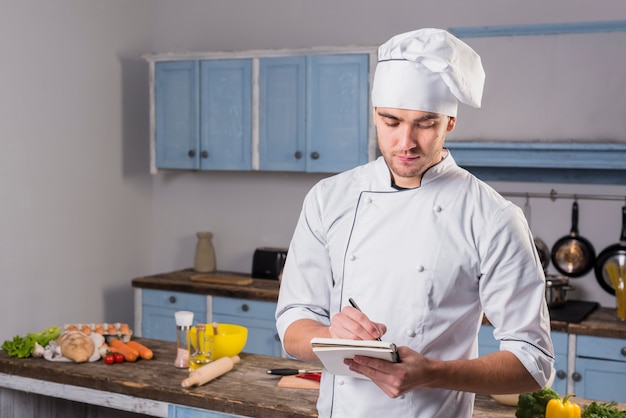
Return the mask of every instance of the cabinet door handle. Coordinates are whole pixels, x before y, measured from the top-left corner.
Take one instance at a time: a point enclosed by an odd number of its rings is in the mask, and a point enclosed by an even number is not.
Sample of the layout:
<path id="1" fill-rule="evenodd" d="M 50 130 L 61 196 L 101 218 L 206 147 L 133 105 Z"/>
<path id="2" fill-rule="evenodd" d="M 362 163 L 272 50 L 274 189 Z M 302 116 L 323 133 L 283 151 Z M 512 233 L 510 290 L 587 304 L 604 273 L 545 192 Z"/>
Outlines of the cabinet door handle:
<path id="1" fill-rule="evenodd" d="M 620 351 L 621 355 L 626 357 L 626 347 L 622 347 Z"/>
<path id="2" fill-rule="evenodd" d="M 301 159 L 302 157 L 302 152 L 298 151 L 297 150 L 294 154 L 294 157 L 297 159 Z"/>
<path id="3" fill-rule="evenodd" d="M 576 372 L 575 371 L 572 375 L 572 377 L 573 381 L 578 382 L 582 380 L 582 377 L 580 373 Z"/>
<path id="4" fill-rule="evenodd" d="M 176 303 L 177 300 L 175 296 L 170 296 L 169 298 L 169 302 L 172 304 Z"/>
<path id="5" fill-rule="evenodd" d="M 201 152 L 201 157 L 204 158 L 208 158 L 209 154 L 206 150 Z"/>
<path id="6" fill-rule="evenodd" d="M 243 304 L 241 307 L 242 311 L 244 312 L 248 312 L 249 310 L 249 306 L 247 304 Z"/>
<path id="7" fill-rule="evenodd" d="M 558 370 L 556 374 L 556 377 L 561 380 L 566 378 L 566 372 L 562 370 Z"/>
<path id="8" fill-rule="evenodd" d="M 274 337 L 275 341 L 280 341 L 280 338 L 278 334 L 275 334 Z"/>
<path id="9" fill-rule="evenodd" d="M 191 158 L 195 157 L 195 150 L 189 150 L 188 152 L 188 156 Z"/>
<path id="10" fill-rule="evenodd" d="M 319 153 L 317 152 L 312 152 L 310 156 L 311 156 L 311 159 L 316 160 L 320 157 Z"/>

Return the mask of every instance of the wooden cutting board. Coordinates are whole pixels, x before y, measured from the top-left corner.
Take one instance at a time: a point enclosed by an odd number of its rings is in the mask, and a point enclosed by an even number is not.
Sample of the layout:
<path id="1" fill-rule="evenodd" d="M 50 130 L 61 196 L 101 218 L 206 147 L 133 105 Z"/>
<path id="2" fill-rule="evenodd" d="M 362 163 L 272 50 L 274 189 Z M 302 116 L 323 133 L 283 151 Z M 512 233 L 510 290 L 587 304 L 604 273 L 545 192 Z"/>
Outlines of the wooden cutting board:
<path id="1" fill-rule="evenodd" d="M 278 381 L 277 387 L 290 388 L 316 389 L 320 389 L 320 383 L 314 380 L 300 378 L 295 376 L 284 376 Z"/>
<path id="2" fill-rule="evenodd" d="M 253 279 L 251 277 L 240 275 L 224 273 L 208 273 L 206 274 L 201 274 L 193 275 L 189 278 L 193 281 L 215 284 L 235 285 L 240 286 L 244 286 L 249 285 L 253 283 Z"/>

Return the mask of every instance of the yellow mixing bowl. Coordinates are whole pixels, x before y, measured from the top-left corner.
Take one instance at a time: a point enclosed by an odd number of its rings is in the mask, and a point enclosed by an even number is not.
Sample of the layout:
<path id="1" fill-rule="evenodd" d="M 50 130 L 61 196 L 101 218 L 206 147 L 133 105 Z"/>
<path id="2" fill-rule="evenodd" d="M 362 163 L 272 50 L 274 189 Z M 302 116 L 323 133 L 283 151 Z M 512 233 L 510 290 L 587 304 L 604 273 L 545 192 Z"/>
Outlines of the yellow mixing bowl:
<path id="1" fill-rule="evenodd" d="M 212 360 L 216 360 L 223 357 L 231 357 L 241 353 L 247 341 L 248 329 L 244 326 L 233 324 L 220 324 L 217 324 L 217 334 L 214 333 L 212 324 L 206 324 L 207 333 L 213 336 L 213 349 L 211 353 Z M 191 327 L 189 334 L 192 347 L 192 351 L 195 350 L 196 340 L 196 327 Z"/>

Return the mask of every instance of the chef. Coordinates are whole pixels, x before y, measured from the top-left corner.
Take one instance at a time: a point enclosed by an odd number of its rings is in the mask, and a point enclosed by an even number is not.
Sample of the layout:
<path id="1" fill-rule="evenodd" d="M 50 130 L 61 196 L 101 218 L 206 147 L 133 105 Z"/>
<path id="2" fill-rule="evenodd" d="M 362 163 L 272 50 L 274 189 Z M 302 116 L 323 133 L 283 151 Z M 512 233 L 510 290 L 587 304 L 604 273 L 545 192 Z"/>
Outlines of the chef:
<path id="1" fill-rule="evenodd" d="M 549 379 L 554 361 L 545 291 L 545 278 L 529 229 L 521 210 L 457 164 L 444 145 L 446 134 L 455 128 L 458 102 L 480 108 L 485 75 L 480 58 L 469 46 L 442 29 L 422 29 L 395 36 L 380 47 L 372 92 L 373 117 L 381 158 L 319 182 L 308 192 L 289 248 L 276 313 L 278 331 L 286 353 L 301 360 L 316 361 L 309 342 L 314 337 L 368 340 L 379 338 L 399 345 L 400 363 L 358 356 L 344 362 L 367 379 L 323 373 L 318 405 L 319 417 L 472 417 L 474 394 L 519 393 L 541 389 Z M 494 335 L 500 345 L 499 352 L 477 357 L 477 335 L 484 314 L 495 327 Z M 360 311 L 349 304 L 350 298 L 359 303 Z"/>

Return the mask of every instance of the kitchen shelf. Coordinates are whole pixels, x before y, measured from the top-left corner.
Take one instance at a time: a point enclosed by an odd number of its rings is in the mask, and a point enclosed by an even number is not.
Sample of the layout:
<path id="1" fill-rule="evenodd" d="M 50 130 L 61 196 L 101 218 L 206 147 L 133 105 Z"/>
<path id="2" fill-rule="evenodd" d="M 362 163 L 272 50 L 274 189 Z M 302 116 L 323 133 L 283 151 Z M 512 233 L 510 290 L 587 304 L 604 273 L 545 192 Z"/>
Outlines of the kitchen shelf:
<path id="1" fill-rule="evenodd" d="M 620 143 L 504 142 L 459 141 L 451 141 L 446 143 L 458 165 L 466 169 L 485 181 L 503 181 L 608 184 L 619 185 L 626 184 L 626 144 Z"/>

